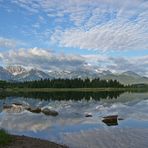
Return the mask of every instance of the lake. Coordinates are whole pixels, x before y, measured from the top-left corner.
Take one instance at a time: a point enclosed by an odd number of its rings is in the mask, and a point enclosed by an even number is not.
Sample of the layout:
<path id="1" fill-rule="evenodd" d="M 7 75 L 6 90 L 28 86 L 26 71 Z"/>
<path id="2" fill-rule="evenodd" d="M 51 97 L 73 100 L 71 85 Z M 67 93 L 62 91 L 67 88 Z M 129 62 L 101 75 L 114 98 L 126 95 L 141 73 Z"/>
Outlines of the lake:
<path id="1" fill-rule="evenodd" d="M 39 93 L 12 93 L 8 94 L 3 92 L 0 96 L 0 128 L 6 129 L 9 133 L 19 135 L 24 135 L 48 140 L 67 145 L 71 148 L 99 148 L 97 147 L 106 148 L 148 148 L 148 92 L 131 92 L 117 91 L 115 92 L 61 92 Z M 37 107 L 42 108 L 48 108 L 56 111 L 60 114 L 57 116 L 48 116 L 42 113 L 33 113 L 27 110 L 21 110 L 17 112 L 10 112 L 3 108 L 4 105 L 10 105 L 14 103 L 21 104 L 25 106 Z"/>

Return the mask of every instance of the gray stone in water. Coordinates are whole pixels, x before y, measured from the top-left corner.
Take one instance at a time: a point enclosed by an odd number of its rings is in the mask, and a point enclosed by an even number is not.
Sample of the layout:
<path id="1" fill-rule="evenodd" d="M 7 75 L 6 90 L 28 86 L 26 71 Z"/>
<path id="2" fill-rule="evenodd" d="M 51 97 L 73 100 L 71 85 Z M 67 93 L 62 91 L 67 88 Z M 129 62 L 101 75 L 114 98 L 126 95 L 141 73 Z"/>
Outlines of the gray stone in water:
<path id="1" fill-rule="evenodd" d="M 86 114 L 85 117 L 92 117 L 92 114 Z"/>
<path id="2" fill-rule="evenodd" d="M 102 117 L 105 118 L 101 121 L 103 122 L 107 125 L 110 126 L 114 126 L 118 125 L 118 121 L 117 118 L 118 120 L 118 115 L 114 115 L 110 116 Z"/>
<path id="3" fill-rule="evenodd" d="M 12 105 L 21 106 L 23 106 L 23 104 L 19 103 L 12 103 Z"/>
<path id="4" fill-rule="evenodd" d="M 42 113 L 46 114 L 44 115 L 57 116 L 59 113 L 57 111 L 51 110 L 47 108 L 44 108 L 42 111 Z"/>
<path id="5" fill-rule="evenodd" d="M 3 105 L 3 111 L 10 113 L 19 113 L 24 111 L 25 110 L 23 106 L 19 105 L 11 104 L 13 105 Z"/>
<path id="6" fill-rule="evenodd" d="M 12 105 L 3 105 L 3 109 L 11 109 L 12 107 Z"/>
<path id="7" fill-rule="evenodd" d="M 27 108 L 27 110 L 33 113 L 41 113 L 41 108 L 37 108 L 39 107 L 35 108 Z"/>

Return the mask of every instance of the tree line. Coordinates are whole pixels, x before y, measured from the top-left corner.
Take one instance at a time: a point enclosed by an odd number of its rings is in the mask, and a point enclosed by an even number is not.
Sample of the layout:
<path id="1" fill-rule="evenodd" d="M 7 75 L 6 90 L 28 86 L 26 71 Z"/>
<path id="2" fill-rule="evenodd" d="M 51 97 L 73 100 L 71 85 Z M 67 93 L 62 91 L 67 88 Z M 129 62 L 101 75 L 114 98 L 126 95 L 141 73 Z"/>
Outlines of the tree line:
<path id="1" fill-rule="evenodd" d="M 84 79 L 77 78 L 73 79 L 48 79 L 31 81 L 21 82 L 12 82 L 0 81 L 0 88 L 122 88 L 125 86 L 116 80 L 104 80 L 97 78 L 91 80 L 87 78 L 88 79 Z"/>

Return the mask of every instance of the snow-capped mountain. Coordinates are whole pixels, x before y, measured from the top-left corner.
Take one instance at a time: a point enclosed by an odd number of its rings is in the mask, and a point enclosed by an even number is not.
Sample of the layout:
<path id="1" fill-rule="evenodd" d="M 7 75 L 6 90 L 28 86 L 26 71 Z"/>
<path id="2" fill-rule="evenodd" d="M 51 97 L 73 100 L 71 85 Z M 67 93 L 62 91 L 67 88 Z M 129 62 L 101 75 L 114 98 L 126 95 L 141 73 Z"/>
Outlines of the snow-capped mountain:
<path id="1" fill-rule="evenodd" d="M 20 81 L 30 81 L 44 79 L 51 78 L 49 75 L 44 72 L 37 69 L 32 69 L 29 71 L 27 71 L 23 73 L 19 74 L 14 77 L 15 80 Z"/>
<path id="2" fill-rule="evenodd" d="M 71 71 L 66 71 L 60 70 L 62 71 L 52 71 L 48 72 L 49 76 L 52 77 L 54 76 L 54 78 L 60 78 L 64 79 L 67 78 L 71 79 L 72 78 Z"/>
<path id="3" fill-rule="evenodd" d="M 90 78 L 90 79 L 97 78 L 103 79 L 110 80 L 108 79 L 118 80 L 120 83 L 125 84 L 135 84 L 144 83 L 148 84 L 148 79 L 147 77 L 143 77 L 131 71 L 128 71 L 120 74 L 116 73 L 118 74 L 112 73 L 112 72 L 108 70 L 106 71 L 102 71 L 102 72 L 94 70 L 95 71 L 91 71 L 84 69 L 80 69 L 76 71 L 53 71 L 49 73 L 50 76 L 54 76 L 56 78 L 65 78 L 63 79 L 68 78 L 68 79 L 77 78 L 83 78 L 81 79 Z"/>
<path id="4" fill-rule="evenodd" d="M 65 79 L 66 78 L 70 79 L 77 78 L 82 78 L 83 79 L 88 78 L 92 79 L 93 78 L 98 77 L 98 73 L 94 71 L 92 71 L 85 69 L 77 69 L 79 70 L 67 71 L 62 71 L 64 70 L 60 71 L 53 71 L 49 73 L 50 76 L 54 76 L 56 78 L 61 78 Z"/>
<path id="5" fill-rule="evenodd" d="M 9 66 L 5 68 L 8 70 L 6 71 L 8 71 L 15 76 L 16 75 L 21 74 L 27 71 L 26 70 L 26 69 L 21 66 Z"/>
<path id="6" fill-rule="evenodd" d="M 98 69 L 93 69 L 85 68 L 74 70 L 69 71 L 65 70 L 56 71 L 52 70 L 48 70 L 51 71 L 47 73 L 37 69 L 26 70 L 26 69 L 20 66 L 10 66 L 12 67 L 7 67 L 6 69 L 2 67 L 0 67 L 0 80 L 15 81 L 30 81 L 44 79 L 52 79 L 61 78 L 65 79 L 80 78 L 84 79 L 87 78 L 94 79 L 92 78 L 97 78 L 109 80 L 109 79 L 118 80 L 120 83 L 125 84 L 137 84 L 144 83 L 148 84 L 148 78 L 138 75 L 138 74 L 131 71 L 124 72 L 120 74 L 115 74 L 108 70 L 106 71 L 102 71 L 102 72 Z"/>
<path id="7" fill-rule="evenodd" d="M 2 67 L 0 67 L 0 80 L 12 80 L 13 79 L 13 75 L 8 71 Z"/>

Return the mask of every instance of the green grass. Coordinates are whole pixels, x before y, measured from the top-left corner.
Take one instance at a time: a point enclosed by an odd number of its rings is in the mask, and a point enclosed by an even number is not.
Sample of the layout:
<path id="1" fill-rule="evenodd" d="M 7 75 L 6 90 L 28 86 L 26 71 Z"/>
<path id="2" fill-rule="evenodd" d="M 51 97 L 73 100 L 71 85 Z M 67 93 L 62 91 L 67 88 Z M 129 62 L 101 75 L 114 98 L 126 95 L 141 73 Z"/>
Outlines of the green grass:
<path id="1" fill-rule="evenodd" d="M 148 91 L 148 89 L 140 88 L 9 88 L 5 90 L 8 92 L 93 92 L 108 91 L 144 91 L 142 90 Z"/>
<path id="2" fill-rule="evenodd" d="M 0 132 L 0 147 L 2 147 L 3 145 L 3 147 L 11 143 L 13 140 L 12 136 L 9 135 L 6 131 L 1 129 Z"/>

